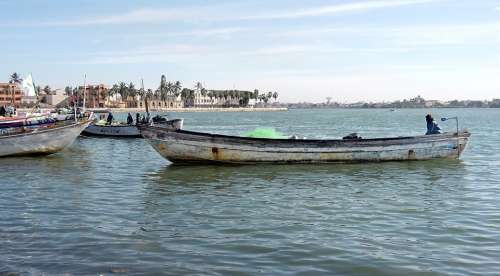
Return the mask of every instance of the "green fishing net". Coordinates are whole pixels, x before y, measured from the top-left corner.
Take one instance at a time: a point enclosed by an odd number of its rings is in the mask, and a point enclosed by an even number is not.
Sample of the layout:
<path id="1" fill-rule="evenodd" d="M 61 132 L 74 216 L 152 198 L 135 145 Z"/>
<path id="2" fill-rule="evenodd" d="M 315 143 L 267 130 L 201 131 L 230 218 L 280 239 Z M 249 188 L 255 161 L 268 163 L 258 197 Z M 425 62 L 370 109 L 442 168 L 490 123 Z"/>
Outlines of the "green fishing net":
<path id="1" fill-rule="evenodd" d="M 278 132 L 273 128 L 256 128 L 255 130 L 248 132 L 244 133 L 243 136 L 245 137 L 256 138 L 260 138 L 279 139 L 287 139 L 288 137 Z"/>

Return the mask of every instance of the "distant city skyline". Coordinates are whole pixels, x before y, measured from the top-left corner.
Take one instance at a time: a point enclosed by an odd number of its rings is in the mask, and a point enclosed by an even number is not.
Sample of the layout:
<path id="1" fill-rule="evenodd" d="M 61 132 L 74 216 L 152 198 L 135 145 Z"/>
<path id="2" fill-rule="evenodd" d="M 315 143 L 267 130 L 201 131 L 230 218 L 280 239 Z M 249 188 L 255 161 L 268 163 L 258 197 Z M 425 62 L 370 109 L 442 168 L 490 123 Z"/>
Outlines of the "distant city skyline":
<path id="1" fill-rule="evenodd" d="M 500 97 L 500 0 L 469 1 L 461 0 L 379 0 L 335 1 L 317 0 L 307 1 L 291 0 L 263 1 L 222 0 L 164 1 L 122 1 L 118 0 L 44 1 L 30 0 L 0 1 L 0 10 L 7 11 L 0 17 L 2 64 L 0 71 L 0 82 L 6 82 L 12 72 L 19 72 L 23 77 L 32 72 L 36 84 L 59 88 L 81 85 L 85 73 L 89 83 L 104 83 L 110 86 L 120 81 L 133 82 L 138 86 L 142 77 L 147 88 L 157 88 L 162 74 L 166 74 L 168 80 L 180 80 L 183 86 L 192 88 L 198 80 L 210 89 L 228 89 L 278 91 L 281 102 L 324 102 L 328 96 L 335 102 L 388 101 L 409 98 L 420 95 L 426 99 L 447 100 L 457 99 L 488 100 Z"/>

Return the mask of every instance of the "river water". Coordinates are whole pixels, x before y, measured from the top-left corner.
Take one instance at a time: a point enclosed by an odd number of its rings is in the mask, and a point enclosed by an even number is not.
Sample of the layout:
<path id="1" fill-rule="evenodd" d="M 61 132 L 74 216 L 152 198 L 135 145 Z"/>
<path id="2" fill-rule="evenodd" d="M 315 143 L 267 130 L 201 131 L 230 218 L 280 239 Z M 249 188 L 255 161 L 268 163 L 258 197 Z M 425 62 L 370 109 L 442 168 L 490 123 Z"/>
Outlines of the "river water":
<path id="1" fill-rule="evenodd" d="M 468 128 L 473 137 L 460 160 L 425 161 L 401 163 L 322 165 L 173 166 L 161 157 L 142 139 L 125 140 L 81 137 L 69 148 L 55 155 L 44 157 L 0 159 L 0 275 L 230 275 L 494 275 L 500 272 L 500 109 L 441 109 L 375 110 L 334 109 L 330 110 L 291 110 L 287 112 L 252 113 L 171 113 L 172 117 L 184 117 L 186 129 L 238 135 L 260 126 L 274 127 L 282 133 L 302 135 L 312 138 L 337 138 L 355 131 L 364 137 L 415 135 L 425 133 L 425 113 L 432 112 L 435 117 L 459 115 L 461 126 Z M 455 122 L 440 123 L 445 130 L 455 130 Z"/>

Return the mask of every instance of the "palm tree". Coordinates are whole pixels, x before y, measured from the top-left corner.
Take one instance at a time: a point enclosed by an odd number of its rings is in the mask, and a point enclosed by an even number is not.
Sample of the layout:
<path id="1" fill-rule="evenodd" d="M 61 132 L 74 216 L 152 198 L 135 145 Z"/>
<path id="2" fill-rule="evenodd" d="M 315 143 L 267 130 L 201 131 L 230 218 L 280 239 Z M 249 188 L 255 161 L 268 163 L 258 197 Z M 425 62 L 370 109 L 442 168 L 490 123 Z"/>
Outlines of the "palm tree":
<path id="1" fill-rule="evenodd" d="M 181 94 L 182 86 L 180 81 L 176 81 L 173 85 L 173 89 L 174 95 L 176 98 Z"/>
<path id="2" fill-rule="evenodd" d="M 278 93 L 276 92 L 275 91 L 272 95 L 273 99 L 274 97 L 275 103 L 278 97 Z"/>
<path id="3" fill-rule="evenodd" d="M 153 93 L 152 89 L 147 89 L 145 96 L 146 98 L 150 99 L 152 98 L 154 93 Z"/>
<path id="4" fill-rule="evenodd" d="M 197 90 L 201 90 L 203 87 L 201 83 L 202 82 L 198 82 L 195 84 L 195 87 Z"/>
<path id="5" fill-rule="evenodd" d="M 165 75 L 161 75 L 161 79 L 159 89 L 158 87 L 158 92 L 159 96 L 162 101 L 165 101 L 166 98 L 168 93 L 167 83 Z"/>
<path id="6" fill-rule="evenodd" d="M 51 89 L 49 85 L 46 85 L 43 89 L 43 90 L 45 93 L 45 94 L 49 95 L 51 93 Z"/>
<path id="7" fill-rule="evenodd" d="M 22 81 L 22 79 L 20 78 L 18 73 L 14 72 L 15 73 L 11 74 L 10 78 L 9 83 L 14 84 L 20 84 Z"/>
<path id="8" fill-rule="evenodd" d="M 210 99 L 210 102 L 212 108 L 213 106 L 213 99 L 215 95 L 213 91 L 211 91 L 207 93 L 207 95 Z"/>
<path id="9" fill-rule="evenodd" d="M 118 94 L 119 89 L 119 85 L 115 84 L 108 90 L 108 98 L 110 98 L 110 99 L 114 96 Z"/>
<path id="10" fill-rule="evenodd" d="M 253 97 L 256 101 L 258 98 L 259 94 L 259 90 L 257 89 L 255 89 L 253 93 Z"/>
<path id="11" fill-rule="evenodd" d="M 220 103 L 224 97 L 224 95 L 223 91 L 219 90 L 216 92 L 216 98 L 218 99 L 219 105 L 221 105 Z"/>
<path id="12" fill-rule="evenodd" d="M 167 95 L 172 96 L 174 95 L 174 88 L 173 90 L 174 85 L 173 83 L 169 81 L 166 85 Z"/>
<path id="13" fill-rule="evenodd" d="M 134 84 L 131 81 L 128 87 L 127 102 L 128 102 L 130 98 L 132 98 L 132 102 L 131 107 L 137 107 L 136 97 L 138 93 L 137 89 L 136 89 Z M 126 104 L 129 105 L 129 103 Z"/>
<path id="14" fill-rule="evenodd" d="M 73 90 L 70 86 L 66 86 L 64 92 L 65 90 L 65 94 L 68 96 L 69 96 L 71 95 Z"/>
<path id="15" fill-rule="evenodd" d="M 248 105 L 250 98 L 254 95 L 252 94 L 254 93 L 250 92 L 245 91 L 242 96 L 240 100 L 239 99 L 239 104 L 240 106 L 244 106 L 244 107 L 248 106 Z"/>
<path id="16" fill-rule="evenodd" d="M 121 99 L 122 102 L 127 99 L 128 95 L 128 88 L 126 83 L 122 82 L 121 81 L 118 85 L 118 89 L 117 93 L 120 95 Z"/>
<path id="17" fill-rule="evenodd" d="M 134 97 L 137 93 L 137 89 L 136 89 L 134 84 L 131 81 L 128 87 L 129 96 Z"/>
<path id="18" fill-rule="evenodd" d="M 139 90 L 138 89 L 136 94 L 140 97 L 140 100 L 143 100 L 146 95 L 146 92 L 142 86 Z"/>
<path id="19" fill-rule="evenodd" d="M 272 98 L 273 96 L 273 92 L 268 92 L 266 96 L 268 100 Z"/>

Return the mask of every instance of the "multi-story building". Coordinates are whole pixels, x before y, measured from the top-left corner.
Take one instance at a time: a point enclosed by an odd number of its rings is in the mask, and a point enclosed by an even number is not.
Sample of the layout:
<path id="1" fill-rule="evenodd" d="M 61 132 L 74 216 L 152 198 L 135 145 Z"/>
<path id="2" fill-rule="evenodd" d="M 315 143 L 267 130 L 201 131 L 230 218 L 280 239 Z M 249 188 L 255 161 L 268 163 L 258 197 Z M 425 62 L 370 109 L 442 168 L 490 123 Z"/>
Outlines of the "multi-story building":
<path id="1" fill-rule="evenodd" d="M 156 110 L 173 109 L 183 108 L 184 107 L 184 103 L 180 95 L 178 96 L 171 95 L 167 95 L 164 99 L 162 99 L 158 96 L 153 96 L 153 98 L 152 99 L 148 99 L 148 104 L 149 108 L 156 109 Z M 134 107 L 129 104 L 130 107 L 141 108 L 145 108 L 145 101 L 141 97 L 137 96 L 134 103 Z"/>
<path id="2" fill-rule="evenodd" d="M 168 95 L 170 96 L 166 96 L 163 100 L 157 97 L 155 97 L 150 101 L 149 105 L 154 109 L 171 109 L 182 108 L 184 107 L 184 103 L 181 98 L 182 97 L 178 96 Z M 139 103 L 139 108 L 142 108 L 144 105 L 143 101 Z"/>
<path id="3" fill-rule="evenodd" d="M 110 101 L 108 89 L 104 84 L 98 84 L 96 85 L 86 85 L 86 91 L 84 86 L 79 86 L 77 94 L 77 101 L 79 106 L 83 106 L 83 98 L 85 94 L 85 107 L 90 108 L 103 108 L 110 105 Z"/>
<path id="4" fill-rule="evenodd" d="M 22 95 L 22 91 L 17 84 L 13 83 L 0 83 L 0 105 L 12 105 L 16 107 L 19 107 L 21 103 Z"/>

